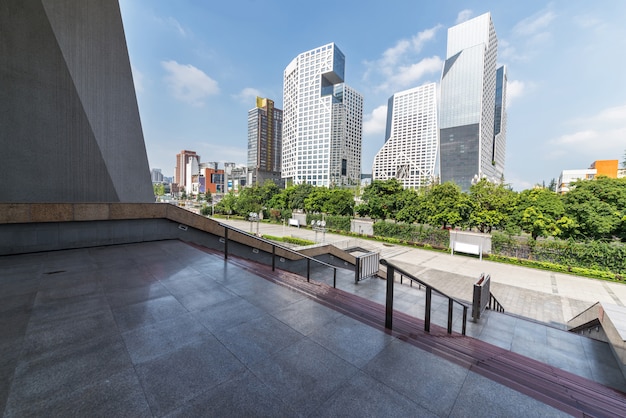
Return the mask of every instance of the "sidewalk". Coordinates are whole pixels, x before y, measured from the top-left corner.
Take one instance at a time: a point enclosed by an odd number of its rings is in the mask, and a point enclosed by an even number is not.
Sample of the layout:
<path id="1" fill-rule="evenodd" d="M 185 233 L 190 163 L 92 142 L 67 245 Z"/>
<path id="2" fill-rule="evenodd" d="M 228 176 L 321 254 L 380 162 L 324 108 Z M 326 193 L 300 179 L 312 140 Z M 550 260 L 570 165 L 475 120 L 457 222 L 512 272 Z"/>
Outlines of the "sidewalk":
<path id="1" fill-rule="evenodd" d="M 492 282 L 491 291 L 504 307 L 506 312 L 550 325 L 557 328 L 565 329 L 567 321 L 596 302 L 621 306 L 626 306 L 626 285 L 564 274 L 498 263 L 465 256 L 418 249 L 366 240 L 362 240 L 329 233 L 322 234 L 303 227 L 299 228 L 280 225 L 260 223 L 258 227 L 261 234 L 277 236 L 292 236 L 318 242 L 337 243 L 353 240 L 363 247 L 381 252 L 381 257 L 396 264 L 445 293 L 462 300 L 471 301 L 472 285 L 482 273 L 490 275 Z M 219 221 L 243 230 L 256 232 L 257 225 L 246 221 L 218 219 Z"/>

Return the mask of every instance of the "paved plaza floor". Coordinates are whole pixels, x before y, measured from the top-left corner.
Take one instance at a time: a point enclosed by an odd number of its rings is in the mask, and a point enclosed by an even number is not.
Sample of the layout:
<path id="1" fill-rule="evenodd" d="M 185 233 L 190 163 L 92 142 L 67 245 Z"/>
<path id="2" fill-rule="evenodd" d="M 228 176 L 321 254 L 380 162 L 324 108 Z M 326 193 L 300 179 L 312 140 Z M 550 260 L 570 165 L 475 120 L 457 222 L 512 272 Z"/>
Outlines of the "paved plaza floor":
<path id="1" fill-rule="evenodd" d="M 566 416 L 561 411 L 427 351 L 418 348 L 326 306 L 297 291 L 273 283 L 214 254 L 209 254 L 177 240 L 0 257 L 0 409 L 5 417 L 24 416 L 378 416 Z M 468 335 L 626 392 L 626 386 L 606 344 L 517 316 L 489 312 L 477 324 L 469 323 Z M 435 280 L 438 274 L 468 281 L 486 263 L 468 258 L 428 252 L 411 255 L 395 247 L 395 262 L 415 267 Z M 338 288 L 381 303 L 384 299 L 384 280 L 370 279 L 355 285 L 348 271 Z M 396 286 L 395 309 L 423 318 L 423 291 L 404 285 Z M 445 325 L 445 301 L 435 296 L 433 322 Z M 571 287 L 557 275 L 557 291 L 570 292 Z M 621 289 L 614 289 L 613 296 L 622 297 Z M 519 288 L 502 280 L 501 285 Z M 457 313 L 454 328 L 460 327 Z M 435 261 L 442 256 L 448 263 Z"/>
<path id="2" fill-rule="evenodd" d="M 149 243 L 0 257 L 2 307 L 0 408 L 6 417 L 27 416 L 434 416 L 564 416 L 562 412 L 324 306 L 298 292 L 269 282 L 216 256 L 204 253 L 177 240 Z"/>

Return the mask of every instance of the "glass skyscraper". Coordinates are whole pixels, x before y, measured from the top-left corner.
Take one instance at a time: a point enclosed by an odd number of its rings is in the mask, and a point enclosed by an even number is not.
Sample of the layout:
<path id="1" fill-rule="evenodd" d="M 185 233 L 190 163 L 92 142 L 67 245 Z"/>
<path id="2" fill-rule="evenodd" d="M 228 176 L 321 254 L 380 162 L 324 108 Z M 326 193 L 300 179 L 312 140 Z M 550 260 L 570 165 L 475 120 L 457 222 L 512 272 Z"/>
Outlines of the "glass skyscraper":
<path id="1" fill-rule="evenodd" d="M 282 110 L 275 108 L 273 100 L 257 97 L 256 102 L 256 107 L 248 111 L 248 171 L 252 177 L 251 182 L 262 185 L 266 179 L 273 180 L 276 184 L 280 184 L 281 176 L 282 132 L 282 122 L 283 114 Z"/>
<path id="2" fill-rule="evenodd" d="M 482 15 L 448 29 L 447 58 L 444 65 L 441 82 L 440 133 L 440 166 L 441 182 L 454 181 L 465 191 L 475 182 L 484 177 L 493 182 L 499 182 L 503 178 L 504 172 L 506 132 L 506 72 L 504 68 L 496 69 L 497 49 L 497 37 L 490 13 Z"/>
<path id="3" fill-rule="evenodd" d="M 430 184 L 434 178 L 437 155 L 438 139 L 437 110 L 437 91 L 435 82 L 394 94 L 389 100 L 387 113 L 387 126 L 384 145 L 375 156 L 372 169 L 372 176 L 374 180 L 386 180 L 392 178 L 396 178 L 402 183 L 404 188 L 418 188 Z"/>
<path id="4" fill-rule="evenodd" d="M 288 182 L 295 184 L 307 183 L 320 186 L 356 185 L 360 182 L 363 100 L 362 96 L 344 83 L 345 56 L 333 42 L 303 53 L 294 58 L 284 71 L 283 118 L 282 177 Z"/>

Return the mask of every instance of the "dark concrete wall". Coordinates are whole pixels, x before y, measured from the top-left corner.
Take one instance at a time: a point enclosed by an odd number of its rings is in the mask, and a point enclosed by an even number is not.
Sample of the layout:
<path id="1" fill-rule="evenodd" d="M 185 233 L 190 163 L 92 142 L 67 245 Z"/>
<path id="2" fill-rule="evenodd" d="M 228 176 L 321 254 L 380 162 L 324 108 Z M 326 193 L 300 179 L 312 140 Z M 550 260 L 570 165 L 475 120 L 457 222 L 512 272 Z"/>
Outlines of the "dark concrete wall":
<path id="1" fill-rule="evenodd" d="M 119 6 L 116 1 L 82 0 L 1 0 L 0 5 L 0 165 L 0 202 L 152 202 L 153 196 L 146 153 Z"/>

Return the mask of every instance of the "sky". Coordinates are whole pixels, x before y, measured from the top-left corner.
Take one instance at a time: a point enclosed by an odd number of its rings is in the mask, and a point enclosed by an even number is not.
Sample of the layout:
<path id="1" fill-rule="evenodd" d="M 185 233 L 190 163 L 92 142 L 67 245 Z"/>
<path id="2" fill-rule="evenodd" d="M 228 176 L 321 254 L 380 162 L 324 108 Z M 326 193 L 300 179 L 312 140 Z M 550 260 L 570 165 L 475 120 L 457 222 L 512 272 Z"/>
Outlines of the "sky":
<path id="1" fill-rule="evenodd" d="M 333 41 L 346 56 L 345 82 L 364 96 L 362 173 L 370 173 L 374 157 L 383 144 L 387 101 L 394 93 L 432 82 L 439 83 L 446 54 L 447 28 L 490 11 L 498 39 L 498 65 L 506 64 L 508 73 L 507 132 L 505 181 L 519 191 L 557 179 L 563 169 L 586 169 L 594 160 L 624 159 L 626 145 L 626 0 L 608 0 L 601 2 L 574 0 L 537 1 L 443 0 L 432 2 L 409 0 L 318 0 L 312 3 L 287 0 L 233 0 L 216 2 L 195 0 L 119 0 L 121 9 L 150 168 L 160 168 L 165 176 L 174 176 L 175 155 L 183 149 L 196 151 L 203 161 L 247 163 L 247 111 L 255 106 L 255 96 L 271 98 L 282 109 L 283 70 L 298 54 Z"/>

